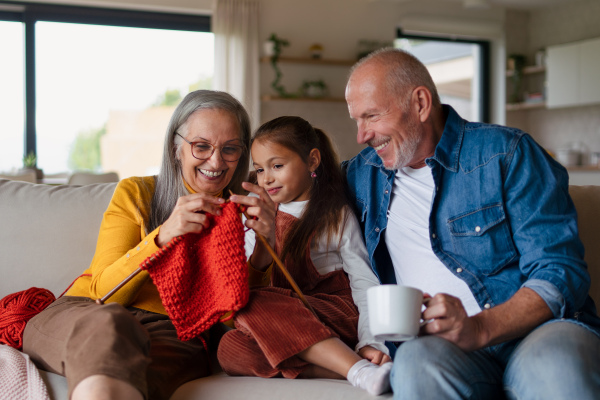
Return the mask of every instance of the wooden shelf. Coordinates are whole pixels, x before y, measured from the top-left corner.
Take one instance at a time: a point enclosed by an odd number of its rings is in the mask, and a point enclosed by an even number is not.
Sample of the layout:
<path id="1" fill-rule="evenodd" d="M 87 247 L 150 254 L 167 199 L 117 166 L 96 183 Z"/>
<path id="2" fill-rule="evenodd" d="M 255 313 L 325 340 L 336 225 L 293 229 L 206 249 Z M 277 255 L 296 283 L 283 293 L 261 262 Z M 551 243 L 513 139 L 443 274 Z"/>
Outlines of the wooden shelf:
<path id="1" fill-rule="evenodd" d="M 524 75 L 536 74 L 537 73 L 542 73 L 546 71 L 546 67 L 545 66 L 541 66 L 533 65 L 535 66 L 530 66 L 524 67 L 523 72 Z M 514 75 L 514 70 L 507 70 L 506 72 L 506 76 L 509 77 Z"/>
<path id="2" fill-rule="evenodd" d="M 271 101 L 298 101 L 321 102 L 345 102 L 345 98 L 322 97 L 318 98 L 306 97 L 281 97 L 274 95 L 262 95 L 261 100 L 266 102 Z"/>
<path id="3" fill-rule="evenodd" d="M 506 110 L 509 111 L 532 110 L 530 109 L 541 109 L 546 107 L 546 103 L 545 101 L 543 102 L 521 103 L 510 103 L 506 105 Z"/>
<path id="4" fill-rule="evenodd" d="M 323 59 L 303 58 L 283 57 L 279 57 L 278 62 L 281 63 L 293 63 L 315 65 L 341 66 L 349 67 L 355 64 L 357 60 L 345 60 Z M 265 56 L 260 59 L 261 63 L 270 63 L 272 57 Z"/>

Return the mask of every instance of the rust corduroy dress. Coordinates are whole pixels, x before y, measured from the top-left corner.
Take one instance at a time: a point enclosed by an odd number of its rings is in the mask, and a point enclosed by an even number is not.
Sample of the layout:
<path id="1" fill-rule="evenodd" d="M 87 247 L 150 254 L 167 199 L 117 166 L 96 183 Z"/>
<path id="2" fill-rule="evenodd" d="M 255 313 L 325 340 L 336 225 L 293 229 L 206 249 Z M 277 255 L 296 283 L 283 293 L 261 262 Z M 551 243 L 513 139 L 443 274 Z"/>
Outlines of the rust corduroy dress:
<path id="1" fill-rule="evenodd" d="M 218 359 L 224 371 L 230 375 L 296 378 L 308 363 L 300 359 L 296 354 L 321 341 L 331 337 L 338 337 L 352 349 L 357 343 L 358 311 L 353 301 L 348 278 L 344 271 L 338 270 L 323 275 L 319 274 L 310 259 L 310 248 L 306 248 L 306 265 L 287 261 L 286 267 L 317 314 L 318 319 L 305 307 L 279 269 L 273 267 L 270 286 L 251 290 L 249 302 L 234 318 L 236 329 L 227 332 L 220 342 L 218 350 Z M 276 221 L 276 253 L 280 253 L 286 231 L 296 219 L 293 215 L 278 211 Z"/>

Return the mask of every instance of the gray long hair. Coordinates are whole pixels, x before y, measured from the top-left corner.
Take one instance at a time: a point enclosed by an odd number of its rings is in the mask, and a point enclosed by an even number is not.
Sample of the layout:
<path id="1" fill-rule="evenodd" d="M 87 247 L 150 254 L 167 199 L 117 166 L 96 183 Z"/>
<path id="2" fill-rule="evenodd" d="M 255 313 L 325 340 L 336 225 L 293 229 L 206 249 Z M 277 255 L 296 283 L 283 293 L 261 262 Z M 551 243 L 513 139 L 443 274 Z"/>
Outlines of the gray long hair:
<path id="1" fill-rule="evenodd" d="M 389 47 L 374 51 L 357 62 L 350 70 L 349 75 L 350 77 L 355 70 L 365 64 L 374 62 L 386 66 L 386 84 L 388 93 L 393 94 L 398 100 L 400 105 L 407 107 L 410 100 L 410 96 L 414 88 L 421 86 L 425 86 L 431 93 L 433 106 L 437 108 L 441 107 L 439 95 L 436 87 L 427 68 L 413 55 L 403 50 Z"/>
<path id="2" fill-rule="evenodd" d="M 151 209 L 146 231 L 151 232 L 167 220 L 172 212 L 179 197 L 189 194 L 183 182 L 181 163 L 176 154 L 182 146 L 183 141 L 176 133 L 186 126 L 189 117 L 195 112 L 200 110 L 215 109 L 228 111 L 236 117 L 240 128 L 240 139 L 244 146 L 244 150 L 231 181 L 224 190 L 223 195 L 227 199 L 230 190 L 237 194 L 245 193 L 240 184 L 247 179 L 249 167 L 249 146 L 251 134 L 250 122 L 248 114 L 240 102 L 227 93 L 218 91 L 204 90 L 197 90 L 186 95 L 174 112 L 168 125 L 164 143 L 162 163 L 160 171 L 156 178 L 156 183 L 151 205 Z"/>

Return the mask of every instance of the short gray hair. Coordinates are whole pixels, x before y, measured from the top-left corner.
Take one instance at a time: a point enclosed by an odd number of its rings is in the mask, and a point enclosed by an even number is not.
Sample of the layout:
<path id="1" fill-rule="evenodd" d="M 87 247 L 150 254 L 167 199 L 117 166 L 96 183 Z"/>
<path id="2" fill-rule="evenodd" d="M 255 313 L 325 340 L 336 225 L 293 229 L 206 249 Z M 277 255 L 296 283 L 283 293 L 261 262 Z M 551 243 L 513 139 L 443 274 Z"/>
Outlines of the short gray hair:
<path id="1" fill-rule="evenodd" d="M 376 63 L 386 68 L 386 87 L 390 94 L 394 95 L 403 106 L 408 106 L 409 97 L 413 89 L 419 86 L 424 86 L 431 92 L 433 106 L 437 108 L 441 107 L 441 103 L 437 89 L 425 65 L 413 55 L 401 49 L 388 47 L 377 50 L 359 60 L 351 69 L 349 74 L 350 78 L 357 69 L 366 64 Z"/>
<path id="2" fill-rule="evenodd" d="M 226 92 L 207 90 L 198 90 L 188 94 L 176 108 L 169 122 L 164 142 L 162 163 L 160 171 L 156 178 L 156 183 L 146 232 L 151 232 L 167 220 L 176 204 L 178 198 L 189 194 L 183 182 L 181 163 L 178 157 L 178 153 L 182 147 L 183 140 L 177 134 L 180 129 L 184 129 L 190 116 L 199 110 L 216 109 L 227 111 L 234 115 L 238 122 L 240 130 L 240 140 L 243 144 L 244 150 L 231 181 L 224 190 L 223 196 L 227 199 L 230 190 L 237 194 L 245 193 L 240 184 L 247 179 L 249 167 L 249 148 L 251 133 L 250 119 L 247 112 L 239 101 Z"/>

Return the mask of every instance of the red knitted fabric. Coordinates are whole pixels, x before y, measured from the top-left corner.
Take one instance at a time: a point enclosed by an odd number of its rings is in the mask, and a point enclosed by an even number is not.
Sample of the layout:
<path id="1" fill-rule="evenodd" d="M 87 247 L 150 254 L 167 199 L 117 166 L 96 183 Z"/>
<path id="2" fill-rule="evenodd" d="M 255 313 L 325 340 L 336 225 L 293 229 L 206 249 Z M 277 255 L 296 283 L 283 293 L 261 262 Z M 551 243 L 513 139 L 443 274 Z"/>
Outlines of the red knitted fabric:
<path id="1" fill-rule="evenodd" d="M 228 203 L 223 206 L 221 216 L 206 214 L 210 221 L 210 226 L 198 234 L 187 234 L 176 238 L 142 263 L 140 268 L 148 271 L 152 280 L 157 287 L 163 304 L 177 331 L 178 337 L 182 340 L 190 340 L 215 324 L 226 312 L 239 310 L 247 303 L 249 295 L 248 272 L 244 247 L 244 227 L 240 219 L 238 207 L 233 203 Z"/>
<path id="2" fill-rule="evenodd" d="M 12 347 L 21 350 L 23 343 L 23 332 L 28 321 L 44 309 L 56 299 L 52 292 L 46 289 L 33 287 L 29 289 L 11 294 L 0 300 L 0 343 L 6 344 Z"/>

